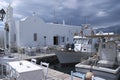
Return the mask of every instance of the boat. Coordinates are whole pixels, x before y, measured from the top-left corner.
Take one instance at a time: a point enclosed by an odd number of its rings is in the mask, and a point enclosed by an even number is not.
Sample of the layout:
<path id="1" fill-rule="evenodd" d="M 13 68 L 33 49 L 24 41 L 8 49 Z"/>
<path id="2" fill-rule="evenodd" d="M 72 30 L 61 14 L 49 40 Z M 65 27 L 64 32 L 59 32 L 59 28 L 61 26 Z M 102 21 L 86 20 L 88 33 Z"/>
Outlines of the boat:
<path id="1" fill-rule="evenodd" d="M 90 28 L 88 24 L 85 24 L 81 29 L 80 33 L 76 33 L 74 37 L 72 38 L 74 39 L 72 44 L 68 43 L 67 42 L 66 47 L 59 49 L 56 50 L 55 53 L 56 54 L 58 59 L 61 64 L 76 63 L 80 62 L 82 60 L 80 59 L 85 59 L 90 55 L 95 53 L 96 51 L 95 44 L 97 41 L 96 39 L 92 39 L 84 36 L 89 35 L 94 35 L 95 31 L 91 28 Z"/>
<path id="2" fill-rule="evenodd" d="M 120 41 L 117 40 L 116 42 L 115 37 L 120 37 L 120 35 L 108 34 L 110 35 L 106 34 L 103 34 L 105 35 L 101 35 L 87 36 L 89 37 L 96 38 L 100 38 L 99 48 L 98 49 L 98 53 L 92 57 L 91 57 L 86 60 L 82 61 L 82 62 L 75 65 L 75 70 L 78 72 L 85 74 L 88 72 L 92 72 L 95 76 L 98 76 L 103 78 L 107 80 L 119 80 L 120 78 Z"/>
<path id="3" fill-rule="evenodd" d="M 78 63 L 82 60 L 80 59 L 87 59 L 88 58 L 90 54 L 86 53 L 77 52 L 71 51 L 64 51 L 59 50 L 55 51 L 55 53 L 56 54 L 58 59 L 60 63 L 61 64 L 65 64 Z"/>

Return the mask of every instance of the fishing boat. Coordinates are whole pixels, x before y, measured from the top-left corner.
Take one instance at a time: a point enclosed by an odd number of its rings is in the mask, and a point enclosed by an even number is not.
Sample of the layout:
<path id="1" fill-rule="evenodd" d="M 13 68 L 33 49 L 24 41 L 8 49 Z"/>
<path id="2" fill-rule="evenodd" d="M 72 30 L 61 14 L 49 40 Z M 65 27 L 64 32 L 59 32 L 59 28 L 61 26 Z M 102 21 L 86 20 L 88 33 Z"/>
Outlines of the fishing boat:
<path id="1" fill-rule="evenodd" d="M 81 61 L 81 58 L 86 58 L 90 55 L 96 52 L 96 50 L 95 45 L 97 41 L 96 39 L 92 39 L 84 36 L 89 35 L 94 35 L 95 31 L 90 27 L 89 26 L 87 23 L 86 25 L 85 25 L 81 28 L 80 33 L 74 36 L 73 39 L 74 39 L 72 44 L 67 43 L 65 48 L 62 48 L 56 51 L 55 50 L 55 54 L 56 54 L 58 59 L 61 64 L 72 63 L 77 63 Z"/>
<path id="2" fill-rule="evenodd" d="M 106 34 L 103 34 L 105 35 L 101 35 L 87 36 L 89 37 L 96 38 L 100 38 L 99 49 L 98 47 L 98 52 L 95 56 L 91 57 L 86 60 L 82 61 L 82 62 L 75 65 L 75 67 L 76 71 L 84 74 L 88 72 L 92 72 L 95 76 L 98 76 L 106 79 L 107 80 L 119 80 L 120 76 L 120 48 L 119 50 L 120 46 L 119 48 L 120 41 L 116 41 L 115 38 L 116 37 L 120 37 L 120 35 L 108 34 L 110 35 Z"/>

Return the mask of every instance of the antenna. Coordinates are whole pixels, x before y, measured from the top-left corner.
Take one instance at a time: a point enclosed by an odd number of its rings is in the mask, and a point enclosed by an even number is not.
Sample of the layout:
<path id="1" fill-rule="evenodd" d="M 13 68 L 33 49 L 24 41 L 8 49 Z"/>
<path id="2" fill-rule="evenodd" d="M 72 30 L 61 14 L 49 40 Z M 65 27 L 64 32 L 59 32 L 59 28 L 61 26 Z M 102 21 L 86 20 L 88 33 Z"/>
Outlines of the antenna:
<path id="1" fill-rule="evenodd" d="M 87 16 L 84 16 L 84 20 L 83 23 L 86 24 L 88 23 Z"/>
<path id="2" fill-rule="evenodd" d="M 63 18 L 63 25 L 65 25 L 65 20 Z"/>
<path id="3" fill-rule="evenodd" d="M 37 15 L 36 14 L 35 10 L 33 13 L 33 16 Z"/>
<path id="4" fill-rule="evenodd" d="M 83 16 L 83 24 L 87 24 L 87 16 Z"/>
<path id="5" fill-rule="evenodd" d="M 54 23 L 56 23 L 56 11 L 54 7 Z"/>
<path id="6" fill-rule="evenodd" d="M 87 24 L 87 16 L 85 16 L 85 24 Z"/>

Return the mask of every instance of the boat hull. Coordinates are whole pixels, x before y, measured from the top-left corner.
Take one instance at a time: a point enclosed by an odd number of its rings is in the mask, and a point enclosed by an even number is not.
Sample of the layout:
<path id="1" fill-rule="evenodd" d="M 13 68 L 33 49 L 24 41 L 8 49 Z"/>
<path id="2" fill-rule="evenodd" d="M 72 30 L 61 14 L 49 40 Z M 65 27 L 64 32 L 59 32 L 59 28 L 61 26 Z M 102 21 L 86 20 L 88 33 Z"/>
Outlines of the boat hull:
<path id="1" fill-rule="evenodd" d="M 81 61 L 81 59 L 87 58 L 89 56 L 87 55 L 89 54 L 80 52 L 68 51 L 55 51 L 55 55 L 56 54 L 58 59 L 61 64 L 66 64 L 73 63 L 77 63 Z"/>
<path id="2" fill-rule="evenodd" d="M 120 69 L 120 66 L 119 65 L 115 68 L 105 67 L 101 66 L 97 63 L 96 65 L 94 62 L 94 66 L 90 67 L 92 66 L 90 65 L 92 61 L 93 62 L 96 60 L 94 59 L 93 58 L 94 61 L 91 60 L 93 59 L 88 59 L 89 60 L 86 60 L 82 62 L 75 65 L 75 69 L 76 71 L 81 73 L 86 74 L 86 73 L 91 71 L 92 72 L 96 75 L 94 76 L 98 76 L 103 78 L 107 80 L 120 80 L 118 79 L 120 76 L 120 71 L 119 73 Z"/>
<path id="3" fill-rule="evenodd" d="M 111 69 L 100 67 L 94 67 L 92 70 L 92 72 L 96 75 L 94 76 L 98 76 L 106 79 L 107 80 L 120 80 L 118 79 L 120 76 L 120 72 L 117 70 L 120 70 L 120 67 L 119 67 L 116 69 Z M 88 72 L 90 72 L 90 68 L 86 66 L 82 66 L 84 67 L 75 67 L 75 70 L 78 72 L 85 74 Z M 114 73 L 111 72 L 116 72 Z M 110 71 L 107 71 L 108 70 Z"/>

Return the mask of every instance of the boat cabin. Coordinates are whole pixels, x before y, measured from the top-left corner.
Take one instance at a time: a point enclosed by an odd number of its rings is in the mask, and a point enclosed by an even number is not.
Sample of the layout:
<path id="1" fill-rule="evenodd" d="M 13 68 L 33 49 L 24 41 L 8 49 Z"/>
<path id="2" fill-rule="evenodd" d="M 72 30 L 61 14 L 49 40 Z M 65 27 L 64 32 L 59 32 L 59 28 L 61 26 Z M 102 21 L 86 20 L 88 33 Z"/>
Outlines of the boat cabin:
<path id="1" fill-rule="evenodd" d="M 74 36 L 74 47 L 75 45 L 74 50 L 76 52 L 86 52 L 91 53 L 96 52 L 95 48 L 94 44 L 95 46 L 95 40 L 93 40 L 89 38 L 81 36 Z"/>

